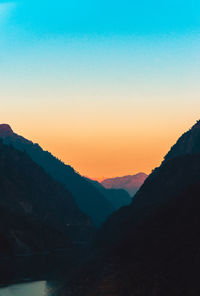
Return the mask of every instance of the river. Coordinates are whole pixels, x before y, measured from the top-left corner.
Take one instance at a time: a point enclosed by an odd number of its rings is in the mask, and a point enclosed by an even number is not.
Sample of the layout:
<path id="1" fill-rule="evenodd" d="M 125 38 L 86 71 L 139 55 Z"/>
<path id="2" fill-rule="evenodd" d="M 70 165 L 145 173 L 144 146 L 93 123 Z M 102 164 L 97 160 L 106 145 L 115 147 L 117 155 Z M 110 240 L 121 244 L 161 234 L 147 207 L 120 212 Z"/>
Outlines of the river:
<path id="1" fill-rule="evenodd" d="M 74 264 L 74 260 L 70 260 L 69 255 L 63 253 L 46 256 L 34 256 L 18 258 L 13 258 L 9 260 L 0 260 L 0 296 L 59 296 L 62 294 L 60 290 L 65 282 L 68 274 L 70 274 L 76 264 Z"/>
<path id="2" fill-rule="evenodd" d="M 0 288 L 0 296 L 49 296 L 50 289 L 48 287 L 46 282 L 44 281 L 40 281 L 36 282 L 27 283 L 12 285 L 5 287 Z"/>

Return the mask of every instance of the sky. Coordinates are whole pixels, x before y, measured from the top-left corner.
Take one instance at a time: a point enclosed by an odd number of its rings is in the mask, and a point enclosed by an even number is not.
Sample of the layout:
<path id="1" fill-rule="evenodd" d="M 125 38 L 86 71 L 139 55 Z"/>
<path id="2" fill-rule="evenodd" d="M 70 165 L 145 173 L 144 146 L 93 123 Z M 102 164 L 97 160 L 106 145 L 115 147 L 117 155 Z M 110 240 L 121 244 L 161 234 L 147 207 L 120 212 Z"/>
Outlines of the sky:
<path id="1" fill-rule="evenodd" d="M 181 134 L 192 126 L 200 117 L 200 0 L 151 0 L 129 1 L 81 0 L 65 1 L 20 0 L 18 1 L 0 1 L 0 122 L 10 124 L 14 131 L 39 144 L 65 162 L 73 166 L 80 173 L 95 179 L 133 174 L 142 171 L 148 173 L 161 162 L 163 157 Z"/>

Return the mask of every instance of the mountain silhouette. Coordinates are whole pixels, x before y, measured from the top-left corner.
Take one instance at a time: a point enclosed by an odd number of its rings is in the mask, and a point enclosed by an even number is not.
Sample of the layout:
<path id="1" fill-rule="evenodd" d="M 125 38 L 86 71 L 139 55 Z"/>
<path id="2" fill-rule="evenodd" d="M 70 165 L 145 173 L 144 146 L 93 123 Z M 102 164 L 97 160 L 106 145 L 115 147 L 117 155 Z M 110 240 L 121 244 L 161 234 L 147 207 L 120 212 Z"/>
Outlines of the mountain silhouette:
<path id="1" fill-rule="evenodd" d="M 181 155 L 185 155 L 196 154 L 200 153 L 200 120 L 198 120 L 194 126 L 180 137 L 177 142 L 170 150 L 164 158 L 164 161 L 168 161 L 168 160 L 176 157 Z"/>
<path id="2" fill-rule="evenodd" d="M 107 199 L 93 184 L 80 175 L 70 166 L 66 165 L 47 151 L 45 151 L 38 145 L 13 132 L 10 126 L 6 124 L 0 124 L 0 136 L 5 144 L 10 145 L 21 151 L 25 151 L 31 158 L 35 162 L 39 165 L 50 175 L 56 180 L 60 182 L 71 192 L 74 197 L 79 208 L 91 218 L 95 226 L 100 226 L 106 219 L 115 209 L 111 203 Z"/>
<path id="3" fill-rule="evenodd" d="M 13 131 L 9 125 L 7 124 L 1 124 L 0 127 L 0 132 L 2 137 L 11 136 L 13 135 Z"/>
<path id="4" fill-rule="evenodd" d="M 70 192 L 67 191 L 65 187 L 48 175 L 43 169 L 30 159 L 30 157 L 24 152 L 19 151 L 10 146 L 3 144 L 2 139 L 0 142 L 0 257 L 4 255 L 16 255 L 25 253 L 28 254 L 38 252 L 45 252 L 48 250 L 56 250 L 62 248 L 69 248 L 73 250 L 76 243 L 81 241 L 85 243 L 90 239 L 93 229 L 89 218 L 79 210 Z"/>
<path id="5" fill-rule="evenodd" d="M 92 180 L 90 179 L 86 179 L 90 182 L 104 195 L 107 200 L 111 203 L 115 210 L 117 210 L 124 206 L 130 205 L 130 204 L 132 200 L 128 192 L 123 189 L 106 189 L 102 184 L 97 181 Z"/>
<path id="6" fill-rule="evenodd" d="M 200 264 L 200 179 L 200 144 L 199 121 L 188 132 L 184 134 L 172 148 L 165 158 L 160 167 L 155 169 L 136 194 L 130 206 L 124 207 L 110 216 L 99 231 L 95 245 L 97 250 L 87 263 L 68 284 L 72 292 L 77 296 L 87 295 L 92 296 L 102 295 L 107 296 L 131 296 L 135 295 L 146 296 L 175 296 L 180 295 L 189 296 L 200 294 L 199 274 Z M 69 295 L 66 288 L 66 295 Z"/>
<path id="7" fill-rule="evenodd" d="M 105 188 L 110 189 L 125 189 L 130 195 L 132 197 L 134 196 L 144 182 L 148 176 L 144 173 L 139 173 L 135 175 L 129 175 L 121 177 L 111 178 L 103 180 L 101 183 Z"/>

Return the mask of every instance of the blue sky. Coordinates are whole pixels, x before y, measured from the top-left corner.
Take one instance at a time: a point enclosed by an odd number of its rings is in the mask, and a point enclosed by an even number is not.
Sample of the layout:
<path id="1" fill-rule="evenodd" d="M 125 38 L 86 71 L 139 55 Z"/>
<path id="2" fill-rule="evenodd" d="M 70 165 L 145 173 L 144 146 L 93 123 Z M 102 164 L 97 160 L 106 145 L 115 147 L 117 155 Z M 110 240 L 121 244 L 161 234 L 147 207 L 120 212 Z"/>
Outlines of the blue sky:
<path id="1" fill-rule="evenodd" d="M 162 0 L 120 1 L 93 0 L 79 1 L 75 0 L 71 1 L 37 1 L 27 1 L 19 0 L 17 3 L 19 9 L 16 12 L 13 20 L 15 25 L 25 27 L 36 36 L 68 34 L 96 34 L 107 35 L 114 34 L 118 35 L 122 34 L 125 35 L 134 34 L 138 35 L 155 34 L 184 33 L 193 30 L 198 30 L 200 23 L 199 13 L 200 11 L 200 2 L 197 0 L 184 1 L 178 0 Z"/>
<path id="2" fill-rule="evenodd" d="M 148 172 L 159 163 L 162 157 L 179 135 L 199 118 L 200 100 L 200 1 L 169 0 L 161 1 L 152 0 L 136 1 L 97 1 L 93 0 L 81 1 L 27 1 L 0 1 L 0 97 L 3 103 L 0 113 L 2 121 L 10 123 L 14 129 L 44 146 L 85 174 L 92 176 L 98 175 L 111 176 L 135 172 L 142 170 Z M 148 151 L 142 150 L 140 146 L 148 146 Z M 124 154 L 128 155 L 126 159 L 119 158 Z M 110 166 L 105 165 L 106 160 Z M 101 151 L 101 157 L 97 146 Z"/>

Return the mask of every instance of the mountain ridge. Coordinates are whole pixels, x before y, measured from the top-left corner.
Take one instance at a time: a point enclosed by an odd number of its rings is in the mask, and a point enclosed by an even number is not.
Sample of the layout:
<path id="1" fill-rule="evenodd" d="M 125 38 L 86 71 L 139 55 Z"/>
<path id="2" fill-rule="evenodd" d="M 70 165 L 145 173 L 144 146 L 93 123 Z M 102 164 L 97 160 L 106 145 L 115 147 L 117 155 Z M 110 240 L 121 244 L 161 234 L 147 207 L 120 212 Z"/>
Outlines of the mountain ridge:
<path id="1" fill-rule="evenodd" d="M 105 188 L 110 189 L 123 189 L 127 191 L 130 195 L 132 197 L 133 197 L 142 185 L 148 176 L 147 174 L 141 172 L 134 175 L 127 175 L 125 176 L 112 178 L 104 179 L 101 183 Z"/>
<path id="2" fill-rule="evenodd" d="M 130 204 L 132 200 L 130 196 L 126 190 L 122 189 L 116 189 L 110 188 L 112 189 L 105 188 L 102 184 L 97 181 L 93 180 L 87 178 L 87 180 L 97 188 L 107 199 L 111 203 L 115 210 L 117 210 L 124 206 L 126 206 Z"/>
<path id="3" fill-rule="evenodd" d="M 170 150 L 165 156 L 163 161 L 165 162 L 172 158 L 173 158 L 179 155 L 193 154 L 200 153 L 200 120 L 198 120 L 191 128 L 180 137 L 176 143 L 172 146 Z"/>
<path id="4" fill-rule="evenodd" d="M 73 242 L 81 240 L 87 242 L 94 229 L 89 218 L 81 212 L 76 204 L 72 195 L 65 187 L 51 177 L 25 153 L 5 144 L 4 145 L 1 139 L 0 144 L 0 237 L 0 253 L 11 255 L 20 253 L 43 252 L 59 248 L 71 247 L 73 250 Z"/>
<path id="5" fill-rule="evenodd" d="M 199 237 L 200 215 L 200 154 L 199 147 L 200 139 L 199 126 L 191 129 L 182 136 L 173 147 L 173 155 L 163 161 L 159 167 L 154 169 L 136 194 L 130 206 L 124 207 L 111 215 L 99 230 L 95 244 L 96 253 L 93 257 L 68 284 L 74 294 L 78 296 L 97 296 L 101 295 L 108 296 L 138 295 L 143 296 L 182 296 L 200 295 L 200 288 L 198 272 L 200 265 L 200 241 Z M 185 147 L 180 147 L 180 142 Z M 70 295 L 67 290 L 66 296 Z"/>
<path id="6" fill-rule="evenodd" d="M 70 166 L 65 164 L 60 160 L 55 157 L 49 152 L 44 150 L 37 144 L 35 144 L 31 141 L 17 134 L 13 131 L 9 125 L 4 124 L 0 126 L 0 138 L 2 138 L 4 143 L 8 145 L 13 145 L 13 147 L 21 151 L 25 151 L 31 158 L 35 162 L 39 165 L 49 174 L 56 180 L 63 184 L 67 189 L 71 192 L 75 199 L 77 204 L 81 210 L 91 218 L 95 226 L 99 227 L 106 219 L 115 209 L 111 203 L 106 198 L 96 187 L 79 174 Z"/>

